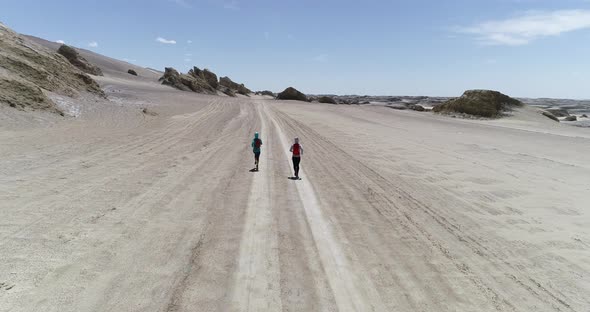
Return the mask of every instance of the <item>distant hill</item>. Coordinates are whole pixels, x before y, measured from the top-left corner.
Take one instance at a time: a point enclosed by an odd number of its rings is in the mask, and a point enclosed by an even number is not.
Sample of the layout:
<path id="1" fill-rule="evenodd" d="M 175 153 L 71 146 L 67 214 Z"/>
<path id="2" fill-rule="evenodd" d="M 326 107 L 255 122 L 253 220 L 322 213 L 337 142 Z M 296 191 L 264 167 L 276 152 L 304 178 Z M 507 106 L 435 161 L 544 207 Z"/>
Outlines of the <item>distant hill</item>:
<path id="1" fill-rule="evenodd" d="M 90 50 L 79 48 L 75 48 L 80 54 L 82 56 L 92 64 L 99 67 L 103 72 L 111 75 L 112 76 L 120 76 L 127 77 L 129 68 L 133 70 L 138 74 L 137 79 L 143 79 L 153 81 L 158 79 L 162 75 L 161 71 L 146 68 L 139 66 L 120 60 L 99 54 Z M 55 52 L 59 49 L 62 44 L 50 41 L 40 38 L 32 36 L 24 35 L 24 37 L 30 40 Z"/>

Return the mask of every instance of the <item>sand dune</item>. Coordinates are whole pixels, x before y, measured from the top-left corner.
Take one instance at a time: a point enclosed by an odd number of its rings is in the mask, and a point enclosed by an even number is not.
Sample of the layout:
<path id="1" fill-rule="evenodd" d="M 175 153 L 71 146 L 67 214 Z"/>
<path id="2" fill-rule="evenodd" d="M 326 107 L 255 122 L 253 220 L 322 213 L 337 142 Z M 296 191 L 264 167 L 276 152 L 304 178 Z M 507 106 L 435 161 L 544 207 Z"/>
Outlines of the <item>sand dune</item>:
<path id="1" fill-rule="evenodd" d="M 338 106 L 248 98 L 208 96 L 175 90 L 157 83 L 157 75 L 135 68 L 143 79 L 126 75 L 127 64 L 87 53 L 83 56 L 103 69 L 106 77 L 96 77 L 110 100 L 80 104 L 80 118 L 35 119 L 35 127 L 18 126 L 23 121 L 7 109 L 0 115 L 5 129 L 0 136 L 0 311 L 587 311 L 590 304 L 590 216 L 590 137 L 585 129 L 564 126 L 540 116 L 531 108 L 518 109 L 512 117 L 501 120 L 465 120 L 411 111 L 398 111 L 376 106 Z M 301 182 L 287 179 L 291 174 L 288 147 L 293 137 L 299 136 L 305 149 Z M 253 131 L 260 131 L 264 142 L 260 172 L 250 173 L 253 161 L 249 145 Z M 144 106 L 157 114 L 142 114 Z M 29 116 L 46 116 L 36 111 Z"/>

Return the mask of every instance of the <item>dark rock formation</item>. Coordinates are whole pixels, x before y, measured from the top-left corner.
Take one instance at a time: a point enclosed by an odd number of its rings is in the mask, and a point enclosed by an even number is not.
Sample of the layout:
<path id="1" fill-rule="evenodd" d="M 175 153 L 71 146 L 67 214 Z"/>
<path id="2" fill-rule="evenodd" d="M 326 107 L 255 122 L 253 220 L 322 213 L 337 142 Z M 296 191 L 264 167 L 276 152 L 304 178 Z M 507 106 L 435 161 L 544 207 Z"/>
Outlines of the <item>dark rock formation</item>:
<path id="1" fill-rule="evenodd" d="M 92 65 L 73 48 L 64 44 L 58 49 L 58 53 L 65 57 L 70 63 L 78 68 L 87 74 L 91 74 L 97 76 L 103 76 L 102 70 L 96 66 Z"/>
<path id="2" fill-rule="evenodd" d="M 207 69 L 202 70 L 197 67 L 193 67 L 193 69 L 189 70 L 188 74 L 198 80 L 202 80 L 206 83 L 213 89 L 218 89 L 219 85 L 219 82 L 216 74 L 212 72 Z"/>
<path id="3" fill-rule="evenodd" d="M 542 115 L 551 119 L 557 122 L 560 122 L 558 118 L 551 113 L 547 111 L 543 111 L 542 114 Z"/>
<path id="4" fill-rule="evenodd" d="M 524 105 L 519 100 L 515 99 L 496 91 L 486 90 L 468 90 L 461 97 L 450 100 L 433 108 L 434 111 L 440 113 L 459 113 L 482 117 L 493 118 L 500 117 L 502 113 L 511 108 Z"/>
<path id="5" fill-rule="evenodd" d="M 244 84 L 239 84 L 234 82 L 228 77 L 221 77 L 219 80 L 219 85 L 220 85 L 233 90 L 238 93 L 244 95 L 248 95 L 253 92 L 252 91 L 246 87 L 245 88 Z"/>
<path id="6" fill-rule="evenodd" d="M 565 109 L 547 109 L 545 110 L 553 114 L 554 116 L 559 117 L 565 117 L 570 116 L 569 112 Z"/>
<path id="7" fill-rule="evenodd" d="M 152 110 L 147 108 L 143 108 L 142 111 L 142 113 L 150 116 L 157 116 L 158 114 L 157 112 L 153 111 Z"/>
<path id="8" fill-rule="evenodd" d="M 408 107 L 404 105 L 400 104 L 393 104 L 385 106 L 386 107 L 398 110 L 404 110 L 408 109 Z"/>
<path id="9" fill-rule="evenodd" d="M 337 104 L 337 103 L 332 97 L 326 96 L 322 96 L 318 98 L 318 102 L 320 103 Z"/>
<path id="10" fill-rule="evenodd" d="M 565 117 L 564 121 L 577 121 L 577 118 L 574 114 L 573 116 L 569 116 Z"/>
<path id="11" fill-rule="evenodd" d="M 425 109 L 423 106 L 415 104 L 410 104 L 412 105 L 408 105 L 408 109 L 409 108 L 413 110 L 422 112 L 426 110 Z"/>
<path id="12" fill-rule="evenodd" d="M 304 94 L 292 87 L 289 87 L 277 95 L 277 99 L 280 100 L 287 100 L 308 101 L 308 99 L 305 94 Z"/>
<path id="13" fill-rule="evenodd" d="M 216 90 L 211 86 L 203 79 L 195 77 L 193 74 L 182 74 L 173 68 L 165 68 L 164 75 L 158 80 L 163 84 L 171 86 L 183 91 L 191 91 L 199 93 L 212 94 L 216 94 Z"/>
<path id="14" fill-rule="evenodd" d="M 229 96 L 234 97 L 236 96 L 236 93 L 231 89 L 227 87 L 221 86 L 220 87 L 220 91 L 225 94 Z"/>
<path id="15" fill-rule="evenodd" d="M 265 90 L 263 91 L 259 91 L 255 92 L 256 95 L 260 95 L 269 96 L 275 97 L 275 94 L 271 91 Z"/>
<path id="16" fill-rule="evenodd" d="M 180 73 L 172 68 L 166 68 L 164 74 L 159 80 L 164 84 L 169 85 L 184 91 L 191 91 L 199 93 L 212 94 L 218 94 L 218 91 L 230 96 L 236 96 L 236 93 L 248 95 L 252 92 L 242 84 L 235 83 L 227 77 L 223 77 L 218 80 L 217 75 L 207 69 L 202 70 L 197 67 L 193 67 L 187 74 Z"/>
<path id="17" fill-rule="evenodd" d="M 138 76 L 137 72 L 131 69 L 129 69 L 128 72 L 128 74 L 135 75 L 133 76 Z"/>
<path id="18" fill-rule="evenodd" d="M 217 89 L 219 84 L 217 75 L 207 69 L 205 69 L 202 71 L 203 77 L 209 85 L 215 89 Z"/>
<path id="19" fill-rule="evenodd" d="M 165 70 L 164 74 L 159 80 L 162 84 L 171 86 L 184 91 L 189 91 L 192 90 L 181 81 L 181 74 L 176 70 L 174 68 L 166 67 Z"/>

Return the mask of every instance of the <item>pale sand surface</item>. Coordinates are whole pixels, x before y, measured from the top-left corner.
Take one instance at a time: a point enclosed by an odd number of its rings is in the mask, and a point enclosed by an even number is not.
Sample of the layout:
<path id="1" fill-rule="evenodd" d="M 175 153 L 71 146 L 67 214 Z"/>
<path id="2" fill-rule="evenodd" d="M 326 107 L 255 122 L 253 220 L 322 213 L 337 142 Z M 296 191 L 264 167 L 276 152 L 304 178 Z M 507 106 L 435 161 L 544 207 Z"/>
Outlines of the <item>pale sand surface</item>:
<path id="1" fill-rule="evenodd" d="M 340 106 L 199 95 L 158 85 L 153 78 L 133 78 L 104 63 L 106 77 L 97 78 L 111 101 L 80 101 L 82 116 L 65 120 L 37 113 L 23 114 L 1 109 L 0 158 L 0 311 L 588 311 L 590 304 L 590 141 L 587 129 L 568 127 L 539 117 L 527 108 L 504 120 L 477 121 L 369 106 Z M 293 182 L 288 147 L 296 135 L 306 150 L 301 164 L 303 180 Z M 250 173 L 254 161 L 249 146 L 253 131 L 260 131 L 264 142 L 260 172 Z M 140 113 L 143 106 L 159 114 L 154 117 Z"/>

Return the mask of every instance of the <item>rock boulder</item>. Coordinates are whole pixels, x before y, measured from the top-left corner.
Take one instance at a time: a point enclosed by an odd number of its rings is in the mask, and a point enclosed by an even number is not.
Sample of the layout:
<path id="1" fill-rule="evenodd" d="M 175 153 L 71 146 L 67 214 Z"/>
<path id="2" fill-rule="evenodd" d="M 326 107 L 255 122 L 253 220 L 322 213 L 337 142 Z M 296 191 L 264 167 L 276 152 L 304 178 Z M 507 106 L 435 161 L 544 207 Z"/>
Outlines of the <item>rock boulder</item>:
<path id="1" fill-rule="evenodd" d="M 565 117 L 564 121 L 577 121 L 577 117 L 574 115 L 570 116 Z"/>
<path id="2" fill-rule="evenodd" d="M 542 115 L 553 120 L 557 122 L 561 122 L 560 121 L 556 116 L 551 113 L 547 111 L 542 111 Z"/>
<path id="3" fill-rule="evenodd" d="M 103 76 L 102 70 L 98 67 L 91 64 L 74 49 L 74 48 L 64 44 L 58 49 L 58 53 L 65 57 L 70 63 L 84 72 L 92 75 L 99 76 Z"/>
<path id="4" fill-rule="evenodd" d="M 327 96 L 322 96 L 318 98 L 318 102 L 320 103 L 337 104 L 336 100 L 334 98 Z"/>
<path id="5" fill-rule="evenodd" d="M 308 99 L 307 96 L 296 89 L 292 87 L 289 87 L 277 95 L 277 100 L 289 100 L 306 101 L 307 103 Z"/>
<path id="6" fill-rule="evenodd" d="M 466 114 L 481 117 L 494 118 L 501 117 L 503 113 L 513 107 L 516 107 L 524 105 L 519 100 L 515 99 L 496 91 L 486 90 L 468 90 L 461 97 L 449 100 L 433 108 L 433 111 L 440 113 L 455 113 Z"/>

